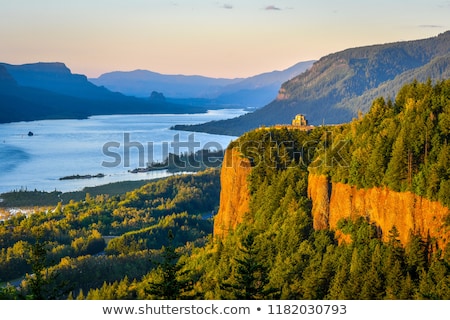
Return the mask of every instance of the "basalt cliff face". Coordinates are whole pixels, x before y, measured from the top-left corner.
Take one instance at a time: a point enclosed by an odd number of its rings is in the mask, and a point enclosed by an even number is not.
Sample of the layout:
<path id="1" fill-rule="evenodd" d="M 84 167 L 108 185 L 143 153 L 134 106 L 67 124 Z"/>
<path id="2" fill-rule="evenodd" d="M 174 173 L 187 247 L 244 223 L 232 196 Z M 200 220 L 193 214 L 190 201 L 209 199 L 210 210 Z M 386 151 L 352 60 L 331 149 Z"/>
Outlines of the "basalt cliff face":
<path id="1" fill-rule="evenodd" d="M 221 182 L 220 205 L 219 211 L 214 221 L 214 237 L 223 237 L 227 235 L 229 231 L 234 230 L 243 220 L 244 215 L 249 211 L 249 207 L 250 197 L 247 178 L 251 170 L 251 165 L 249 160 L 243 157 L 237 149 L 233 148 L 226 151 L 221 171 Z"/>
<path id="2" fill-rule="evenodd" d="M 312 212 L 315 229 L 336 229 L 339 220 L 343 218 L 352 218 L 365 217 L 369 221 L 376 224 L 382 232 L 382 236 L 385 241 L 389 231 L 395 225 L 400 235 L 400 241 L 404 244 L 408 242 L 408 238 L 411 232 L 418 233 L 425 238 L 429 236 L 436 239 L 441 248 L 448 240 L 450 235 L 445 226 L 445 220 L 450 212 L 449 208 L 445 207 L 436 201 L 431 201 L 410 192 L 397 192 L 384 188 L 357 189 L 356 187 L 341 183 L 331 183 L 326 176 L 310 174 L 308 180 L 308 194 L 313 203 Z"/>
<path id="3" fill-rule="evenodd" d="M 397 192 L 384 188 L 359 189 L 347 184 L 330 182 L 326 176 L 310 174 L 308 180 L 308 195 L 312 202 L 312 214 L 315 229 L 337 229 L 338 221 L 343 218 L 355 219 L 362 216 L 377 226 L 381 232 L 382 237 L 385 241 L 390 230 L 395 226 L 399 232 L 401 242 L 406 245 L 411 232 L 420 234 L 425 238 L 429 236 L 436 239 L 440 248 L 450 240 L 450 231 L 445 226 L 445 221 L 450 213 L 450 209 L 435 201 L 431 201 L 409 192 Z M 220 208 L 214 223 L 214 236 L 220 239 L 236 228 L 243 220 L 244 215 L 249 212 L 250 197 L 247 178 L 251 170 L 251 165 L 248 159 L 244 158 L 236 149 L 226 151 L 224 163 L 221 173 L 221 183 Z M 346 236 L 339 233 L 341 240 L 346 240 Z"/>

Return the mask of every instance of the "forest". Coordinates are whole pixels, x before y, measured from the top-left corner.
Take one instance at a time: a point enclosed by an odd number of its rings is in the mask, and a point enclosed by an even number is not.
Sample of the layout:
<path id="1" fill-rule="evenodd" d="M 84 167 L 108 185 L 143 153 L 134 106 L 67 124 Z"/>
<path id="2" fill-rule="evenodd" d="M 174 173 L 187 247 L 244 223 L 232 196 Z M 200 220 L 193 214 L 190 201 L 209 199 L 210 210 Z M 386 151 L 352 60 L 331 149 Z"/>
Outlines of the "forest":
<path id="1" fill-rule="evenodd" d="M 404 86 L 397 95 L 395 101 L 380 98 L 374 101 L 368 114 L 353 121 L 349 124 L 336 127 L 327 133 L 326 143 L 320 148 L 322 155 L 318 155 L 315 160 L 317 164 L 324 163 L 327 152 L 343 141 L 347 142 L 339 149 L 340 163 L 334 163 L 324 166 L 314 164 L 310 166 L 311 172 L 326 174 L 333 180 L 357 186 L 358 188 L 387 187 L 395 191 L 410 191 L 431 200 L 437 200 L 446 206 L 450 206 L 450 150 L 448 143 L 450 136 L 450 80 L 438 82 L 434 86 L 430 80 L 424 83 L 420 83 L 416 81 Z"/>
<path id="2" fill-rule="evenodd" d="M 20 287 L 4 286 L 0 291 L 0 298 L 7 299 L 450 299 L 450 246 L 436 247 L 434 239 L 411 232 L 408 243 L 402 245 L 396 227 L 388 231 L 387 240 L 383 241 L 376 225 L 367 219 L 341 219 L 336 230 L 314 230 L 307 190 L 309 173 L 326 174 L 330 179 L 363 188 L 382 186 L 398 191 L 410 191 L 449 207 L 450 115 L 450 80 L 435 83 L 415 81 L 404 86 L 393 100 L 375 99 L 369 112 L 344 125 L 318 127 L 309 132 L 284 128 L 264 128 L 248 132 L 230 144 L 229 148 L 238 148 L 244 157 L 250 159 L 252 167 L 249 177 L 250 208 L 237 228 L 224 237 L 212 237 L 213 217 L 219 206 L 220 170 L 212 169 L 194 174 L 176 176 L 154 182 L 120 196 L 100 195 L 29 215 L 18 215 L 0 223 L 0 281 L 7 282 L 23 277 Z M 344 234 L 349 241 L 340 241 L 336 233 Z M 443 227 L 450 228 L 450 217 Z"/>

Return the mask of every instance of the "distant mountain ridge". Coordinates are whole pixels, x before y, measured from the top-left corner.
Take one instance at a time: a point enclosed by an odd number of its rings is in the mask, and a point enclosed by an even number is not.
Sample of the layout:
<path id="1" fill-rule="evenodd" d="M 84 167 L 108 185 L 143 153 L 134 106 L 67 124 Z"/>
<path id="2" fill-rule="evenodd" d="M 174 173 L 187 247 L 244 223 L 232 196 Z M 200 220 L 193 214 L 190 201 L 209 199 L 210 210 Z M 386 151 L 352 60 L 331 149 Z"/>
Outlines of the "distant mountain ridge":
<path id="1" fill-rule="evenodd" d="M 41 62 L 19 65 L 14 65 L 2 63 L 8 72 L 15 80 L 19 86 L 36 88 L 58 93 L 79 98 L 85 98 L 98 100 L 101 99 L 115 99 L 124 97 L 122 95 L 112 92 L 103 87 L 99 87 L 88 81 L 86 75 L 77 74 L 73 74 L 65 64 L 57 62 L 53 63 L 48 63 Z"/>
<path id="2" fill-rule="evenodd" d="M 301 74 L 310 68 L 316 60 L 306 61 L 300 62 L 291 67 L 281 71 L 276 71 L 268 72 L 244 79 L 236 83 L 230 84 L 221 89 L 219 95 L 214 100 L 220 103 L 227 104 L 241 104 L 256 107 L 262 107 L 271 101 L 283 83 Z"/>
<path id="3" fill-rule="evenodd" d="M 205 99 L 204 103 L 230 104 L 254 107 L 260 107 L 271 101 L 278 91 L 282 83 L 302 73 L 312 66 L 314 61 L 303 61 L 285 70 L 268 72 L 247 78 L 237 78 L 233 79 L 217 78 L 211 78 L 202 76 L 172 75 L 167 75 L 145 70 L 125 71 L 117 71 L 104 74 L 95 79 L 88 79 L 94 84 L 103 86 L 109 89 L 109 90 L 139 97 L 148 97 L 152 91 L 162 92 L 166 97 L 174 99 Z"/>
<path id="4" fill-rule="evenodd" d="M 27 121 L 47 119 L 78 118 L 85 118 L 89 116 L 105 114 L 168 113 L 186 113 L 205 112 L 205 108 L 181 105 L 160 100 L 136 98 L 113 92 L 103 87 L 99 87 L 88 81 L 86 76 L 74 74 L 62 63 L 39 63 L 20 65 L 12 65 L 0 62 L 0 123 L 20 121 Z"/>
<path id="5" fill-rule="evenodd" d="M 85 118 L 92 115 L 109 114 L 195 113 L 205 112 L 210 108 L 243 106 L 245 103 L 262 106 L 272 99 L 274 92 L 287 77 L 291 78 L 310 66 L 312 62 L 300 63 L 286 70 L 267 73 L 246 79 L 216 79 L 200 76 L 168 76 L 142 70 L 127 73 L 115 72 L 108 74 L 108 78 L 123 84 L 129 85 L 130 89 L 140 91 L 142 97 L 131 96 L 124 93 L 112 91 L 102 85 L 95 84 L 84 75 L 72 73 L 70 69 L 62 62 L 39 62 L 20 65 L 14 65 L 0 62 L 0 123 L 19 121 L 28 121 L 46 119 L 77 118 Z M 146 95 L 139 83 L 144 79 L 155 79 L 162 87 L 152 87 L 147 91 L 148 83 L 144 81 Z M 166 99 L 168 95 L 164 92 L 166 88 L 176 88 L 178 96 L 188 99 Z M 201 98 L 197 101 L 188 98 L 193 92 Z M 164 99 L 155 99 L 156 95 Z"/>
<path id="6" fill-rule="evenodd" d="M 450 30 L 435 37 L 420 40 L 408 41 L 354 48 L 349 49 L 328 55 L 315 62 L 313 66 L 305 72 L 284 83 L 281 87 L 275 100 L 264 107 L 253 112 L 233 119 L 191 126 L 176 126 L 175 129 L 202 131 L 212 133 L 238 135 L 260 126 L 290 123 L 293 117 L 299 113 L 305 114 L 310 123 L 316 125 L 348 122 L 357 115 L 358 111 L 367 112 L 374 98 L 379 96 L 394 97 L 401 86 L 416 79 L 422 81 L 429 78 L 434 81 L 450 77 Z"/>
<path id="7" fill-rule="evenodd" d="M 138 97 L 147 97 L 154 91 L 163 93 L 166 97 L 175 98 L 203 98 L 212 92 L 214 92 L 219 88 L 235 82 L 240 81 L 240 79 L 231 79 L 211 78 L 195 75 L 166 75 L 151 71 L 138 69 L 133 71 L 115 71 L 104 74 L 97 78 L 88 79 L 94 84 L 105 87 L 112 91 Z"/>

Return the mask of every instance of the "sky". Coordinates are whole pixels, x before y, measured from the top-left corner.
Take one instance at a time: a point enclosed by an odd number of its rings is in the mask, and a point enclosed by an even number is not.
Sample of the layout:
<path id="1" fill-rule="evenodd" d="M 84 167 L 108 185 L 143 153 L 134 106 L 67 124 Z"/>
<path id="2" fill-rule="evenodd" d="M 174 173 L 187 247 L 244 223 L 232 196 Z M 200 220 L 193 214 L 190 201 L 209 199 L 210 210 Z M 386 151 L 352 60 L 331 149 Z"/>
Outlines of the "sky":
<path id="1" fill-rule="evenodd" d="M 166 74 L 200 75 L 227 78 L 246 77 L 269 71 L 285 69 L 301 61 L 316 60 L 325 55 L 353 47 L 432 37 L 450 29 L 450 0 L 316 0 L 310 1 L 298 0 L 77 0 L 0 0 L 0 62 L 19 64 L 38 62 L 63 62 L 75 73 L 86 74 L 90 79 L 111 71 L 127 71 L 143 69 Z"/>

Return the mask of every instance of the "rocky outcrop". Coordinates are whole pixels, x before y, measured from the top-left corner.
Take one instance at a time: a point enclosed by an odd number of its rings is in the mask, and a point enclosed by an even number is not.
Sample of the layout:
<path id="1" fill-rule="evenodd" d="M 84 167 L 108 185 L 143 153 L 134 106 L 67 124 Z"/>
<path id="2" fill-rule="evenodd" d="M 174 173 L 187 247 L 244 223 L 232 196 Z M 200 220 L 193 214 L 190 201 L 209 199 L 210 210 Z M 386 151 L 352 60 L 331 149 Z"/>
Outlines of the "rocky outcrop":
<path id="1" fill-rule="evenodd" d="M 250 196 L 248 186 L 247 178 L 251 170 L 251 164 L 249 160 L 243 157 L 237 149 L 233 148 L 226 151 L 221 171 L 221 178 L 220 209 L 214 221 L 214 237 L 222 237 L 228 234 L 229 231 L 234 230 L 239 223 L 242 222 L 245 213 L 249 212 L 249 206 Z"/>
<path id="2" fill-rule="evenodd" d="M 324 176 L 310 174 L 308 181 L 308 194 L 313 204 L 312 212 L 315 229 L 336 229 L 338 221 L 343 218 L 351 218 L 364 217 L 378 226 L 381 230 L 383 239 L 386 240 L 389 231 L 395 225 L 399 232 L 401 243 L 406 244 L 411 232 L 420 234 L 425 238 L 429 236 L 436 239 L 439 246 L 441 247 L 448 242 L 450 234 L 445 225 L 445 221 L 449 216 L 450 210 L 436 201 L 431 201 L 410 192 L 397 192 L 384 188 L 358 189 L 354 186 L 341 183 L 332 183 Z"/>
<path id="3" fill-rule="evenodd" d="M 289 99 L 289 95 L 286 90 L 287 89 L 282 88 L 281 89 L 280 88 L 277 96 L 276 99 L 278 101 L 286 100 Z"/>
<path id="4" fill-rule="evenodd" d="M 399 232 L 400 241 L 405 245 L 408 241 L 411 232 L 420 234 L 424 239 L 428 237 L 435 238 L 438 246 L 442 248 L 450 240 L 450 227 L 446 227 L 446 220 L 450 219 L 450 209 L 435 201 L 431 201 L 410 192 L 396 192 L 386 188 L 379 188 L 359 189 L 348 184 L 331 182 L 326 176 L 310 174 L 308 180 L 308 195 L 312 202 L 312 210 L 313 222 L 315 230 L 326 229 L 336 230 L 339 220 L 346 218 L 356 219 L 362 217 L 375 224 L 381 232 L 382 239 L 386 241 L 390 230 L 395 226 Z M 214 223 L 214 237 L 222 238 L 237 227 L 249 210 L 250 197 L 247 178 L 251 170 L 251 165 L 249 159 L 243 157 L 237 149 L 226 150 L 221 172 L 221 183 L 220 208 Z M 340 241 L 348 241 L 349 237 L 337 232 Z"/>

